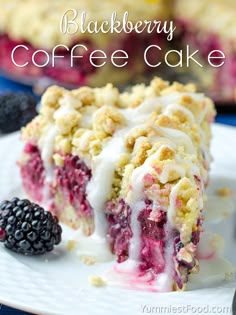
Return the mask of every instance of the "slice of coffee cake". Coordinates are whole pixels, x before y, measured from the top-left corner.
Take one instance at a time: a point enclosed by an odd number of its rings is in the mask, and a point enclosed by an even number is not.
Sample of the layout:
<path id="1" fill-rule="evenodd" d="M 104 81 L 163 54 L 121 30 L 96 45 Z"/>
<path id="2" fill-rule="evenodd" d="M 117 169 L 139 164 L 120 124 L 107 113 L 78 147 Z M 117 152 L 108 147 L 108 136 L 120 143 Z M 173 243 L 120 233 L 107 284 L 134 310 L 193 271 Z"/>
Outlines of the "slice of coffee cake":
<path id="1" fill-rule="evenodd" d="M 84 87 L 70 91 L 54 86 L 48 89 L 43 96 L 40 114 L 28 126 L 23 129 L 22 136 L 25 146 L 20 165 L 24 188 L 32 199 L 42 204 L 59 217 L 61 221 L 81 232 L 80 244 L 90 244 L 93 255 L 99 260 L 106 260 L 111 252 L 116 255 L 119 266 L 130 268 L 137 273 L 138 277 L 145 277 L 155 284 L 158 292 L 184 288 L 189 274 L 198 270 L 198 262 L 196 258 L 196 248 L 201 230 L 202 216 L 210 161 L 209 146 L 211 134 L 210 129 L 215 113 L 212 101 L 202 94 L 196 93 L 194 85 L 170 84 L 155 77 L 149 86 L 139 85 L 135 86 L 128 92 L 120 93 L 116 88 L 109 84 L 103 88 L 94 88 Z"/>

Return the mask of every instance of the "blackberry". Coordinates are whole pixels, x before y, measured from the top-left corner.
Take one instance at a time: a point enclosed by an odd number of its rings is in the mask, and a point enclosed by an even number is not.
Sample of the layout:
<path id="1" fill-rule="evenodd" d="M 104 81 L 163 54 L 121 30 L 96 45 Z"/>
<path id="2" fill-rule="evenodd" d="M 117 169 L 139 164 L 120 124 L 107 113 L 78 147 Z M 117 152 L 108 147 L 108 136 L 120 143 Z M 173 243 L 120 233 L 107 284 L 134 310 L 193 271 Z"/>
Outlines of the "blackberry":
<path id="1" fill-rule="evenodd" d="M 36 108 L 37 102 L 36 98 L 32 95 L 27 93 L 20 92 L 18 93 L 8 93 L 0 96 L 0 131 L 3 133 L 7 133 L 12 132 L 18 130 L 32 120 L 37 114 Z"/>
<path id="2" fill-rule="evenodd" d="M 42 207 L 25 199 L 14 198 L 10 201 L 3 201 L 0 205 L 0 241 L 4 242 L 5 247 L 18 253 L 29 255 L 38 255 L 53 251 L 54 245 L 58 245 L 61 241 L 62 228 L 58 223 L 58 219 L 49 212 L 45 211 Z"/>

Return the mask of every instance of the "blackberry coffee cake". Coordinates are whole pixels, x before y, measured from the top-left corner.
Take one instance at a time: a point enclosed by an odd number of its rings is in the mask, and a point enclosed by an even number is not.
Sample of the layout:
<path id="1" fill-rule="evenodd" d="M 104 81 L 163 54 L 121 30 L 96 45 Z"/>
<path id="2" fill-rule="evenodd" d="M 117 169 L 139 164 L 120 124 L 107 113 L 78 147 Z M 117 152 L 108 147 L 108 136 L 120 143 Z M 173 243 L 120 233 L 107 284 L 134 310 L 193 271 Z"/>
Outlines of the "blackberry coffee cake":
<path id="1" fill-rule="evenodd" d="M 169 20 L 169 8 L 164 0 L 155 1 L 143 0 L 136 1 L 130 0 L 122 0 L 116 1 L 104 0 L 98 4 L 96 0 L 85 1 L 69 0 L 43 0 L 39 1 L 31 0 L 0 0 L 0 69 L 16 77 L 27 80 L 32 84 L 32 79 L 46 78 L 45 83 L 54 81 L 73 86 L 87 85 L 96 87 L 105 84 L 108 77 L 110 82 L 117 83 L 124 83 L 149 69 L 143 61 L 143 52 L 149 45 L 157 43 L 161 46 L 165 39 L 165 34 L 161 34 L 144 32 L 139 34 L 135 32 L 120 33 L 112 32 L 104 33 L 100 31 L 96 33 L 92 33 L 87 30 L 83 32 L 79 28 L 78 32 L 71 25 L 73 35 L 61 32 L 60 25 L 63 16 L 70 8 L 79 12 L 76 20 L 81 28 L 82 20 L 82 13 L 86 12 L 85 29 L 90 21 L 97 22 L 99 26 L 105 21 L 111 21 L 113 12 L 117 13 L 116 21 L 122 23 L 125 12 L 129 13 L 128 20 L 133 23 L 140 20 L 154 21 L 152 20 L 163 21 Z M 129 63 L 124 67 L 115 67 L 109 59 L 116 50 L 123 50 L 129 55 Z M 90 61 L 90 54 L 96 50 L 101 50 L 105 53 L 96 53 L 97 58 L 93 59 L 94 63 L 99 65 L 103 63 L 105 59 L 99 59 L 107 55 L 107 64 L 101 67 L 94 67 Z M 74 55 L 82 57 L 74 59 L 73 67 L 71 67 L 71 51 L 77 44 L 82 45 L 75 50 Z M 52 52 L 57 45 L 62 45 L 55 50 L 55 55 L 63 57 L 55 59 L 54 66 L 52 60 Z M 19 45 L 24 45 L 27 49 L 23 47 L 17 49 L 14 53 L 14 59 L 17 67 L 11 59 L 12 50 Z M 75 15 L 69 11 L 67 19 L 72 19 Z M 119 66 L 124 63 L 124 59 L 116 62 Z M 121 53 L 116 53 L 116 57 L 125 56 Z M 47 52 L 49 56 L 49 61 L 47 56 L 42 50 Z M 34 62 L 31 60 L 35 53 Z M 36 64 L 45 66 L 40 67 Z M 42 51 L 37 53 L 38 49 Z"/>
<path id="2" fill-rule="evenodd" d="M 210 161 L 209 146 L 211 135 L 210 126 L 215 114 L 213 103 L 210 99 L 196 92 L 193 85 L 170 84 L 158 78 L 154 78 L 149 86 L 139 85 L 133 87 L 130 91 L 121 93 L 110 84 L 102 88 L 83 87 L 71 91 L 55 86 L 49 88 L 43 96 L 40 114 L 23 129 L 22 136 L 25 145 L 23 154 L 19 163 L 25 190 L 32 200 L 41 204 L 58 216 L 61 221 L 78 231 L 78 245 L 98 260 L 109 260 L 112 252 L 117 258 L 119 272 L 130 273 L 153 284 L 156 291 L 166 291 L 184 289 L 188 279 L 188 274 L 198 272 L 198 261 L 196 257 L 196 248 L 200 236 L 209 166 Z"/>

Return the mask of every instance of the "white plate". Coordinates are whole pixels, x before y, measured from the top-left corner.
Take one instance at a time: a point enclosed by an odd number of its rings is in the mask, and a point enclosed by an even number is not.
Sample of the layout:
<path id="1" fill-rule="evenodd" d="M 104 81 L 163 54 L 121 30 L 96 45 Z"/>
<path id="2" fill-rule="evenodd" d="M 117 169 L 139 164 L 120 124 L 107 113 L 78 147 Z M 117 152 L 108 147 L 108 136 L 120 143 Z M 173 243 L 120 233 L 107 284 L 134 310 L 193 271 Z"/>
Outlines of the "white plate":
<path id="1" fill-rule="evenodd" d="M 232 300 L 234 283 L 224 283 L 220 276 L 217 283 L 210 285 L 200 281 L 197 289 L 187 292 L 176 292 L 159 294 L 155 293 L 130 290 L 109 286 L 98 288 L 90 286 L 88 282 L 88 276 L 92 274 L 98 274 L 108 268 L 110 263 L 90 266 L 86 266 L 64 248 L 67 236 L 65 232 L 63 243 L 52 253 L 46 256 L 38 258 L 19 256 L 8 251 L 0 245 L 0 303 L 13 307 L 38 314 L 49 315 L 53 314 L 82 315 L 97 315 L 101 314 L 108 315 L 124 314 L 135 315 L 146 313 L 150 310 L 150 306 L 154 307 L 152 312 L 161 314 L 160 306 L 176 305 L 181 306 L 192 300 L 191 305 L 203 306 L 207 303 L 213 305 L 230 305 Z M 211 171 L 212 183 L 209 190 L 213 190 L 217 187 L 230 186 L 236 192 L 236 129 L 215 125 L 213 129 L 214 136 L 213 140 L 212 151 L 215 160 Z M 19 134 L 13 134 L 0 139 L 0 158 L 1 162 L 0 175 L 0 199 L 7 199 L 16 196 L 23 196 L 16 160 L 20 155 L 22 146 L 19 140 Z M 226 254 L 236 267 L 234 232 L 236 221 L 234 214 L 222 223 L 215 224 L 213 228 L 220 232 L 227 239 Z M 170 315 L 172 311 L 167 309 L 163 312 Z"/>

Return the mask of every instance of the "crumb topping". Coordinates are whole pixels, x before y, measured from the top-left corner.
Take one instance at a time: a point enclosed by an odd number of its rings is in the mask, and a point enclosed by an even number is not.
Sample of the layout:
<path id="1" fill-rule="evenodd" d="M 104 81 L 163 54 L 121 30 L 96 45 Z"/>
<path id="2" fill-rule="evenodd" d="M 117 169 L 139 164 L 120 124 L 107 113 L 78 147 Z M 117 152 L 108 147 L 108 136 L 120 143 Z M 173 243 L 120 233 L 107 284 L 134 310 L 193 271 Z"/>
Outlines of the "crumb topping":
<path id="1" fill-rule="evenodd" d="M 204 195 L 204 187 L 208 180 L 208 171 L 211 158 L 209 151 L 209 145 L 211 136 L 210 124 L 214 118 L 215 112 L 213 102 L 203 95 L 195 92 L 195 88 L 192 84 L 184 85 L 177 83 L 171 84 L 158 78 L 154 78 L 148 87 L 142 84 L 135 86 L 128 92 L 121 93 L 110 84 L 102 88 L 93 89 L 85 87 L 70 91 L 55 86 L 48 89 L 42 99 L 42 105 L 39 116 L 23 129 L 23 138 L 41 142 L 47 138 L 48 130 L 51 126 L 57 130 L 51 149 L 55 165 L 63 167 L 63 155 L 71 154 L 80 156 L 95 173 L 98 159 L 109 165 L 110 173 L 106 175 L 101 172 L 99 176 L 110 176 L 110 188 L 105 199 L 122 198 L 126 201 L 135 200 L 136 196 L 155 200 L 159 196 L 159 202 L 163 209 L 169 213 L 173 225 L 180 231 L 183 242 L 188 242 L 203 206 L 200 202 Z"/>
<path id="2" fill-rule="evenodd" d="M 61 155 L 56 153 L 56 154 L 53 155 L 53 159 L 56 166 L 58 166 L 62 167 L 64 164 L 64 157 Z"/>
<path id="3" fill-rule="evenodd" d="M 112 135 L 119 129 L 125 126 L 125 119 L 123 115 L 117 110 L 113 107 L 104 105 L 106 106 L 102 106 L 99 110 L 97 110 L 93 116 L 93 128 L 98 131 L 101 131 L 108 135 Z"/>

